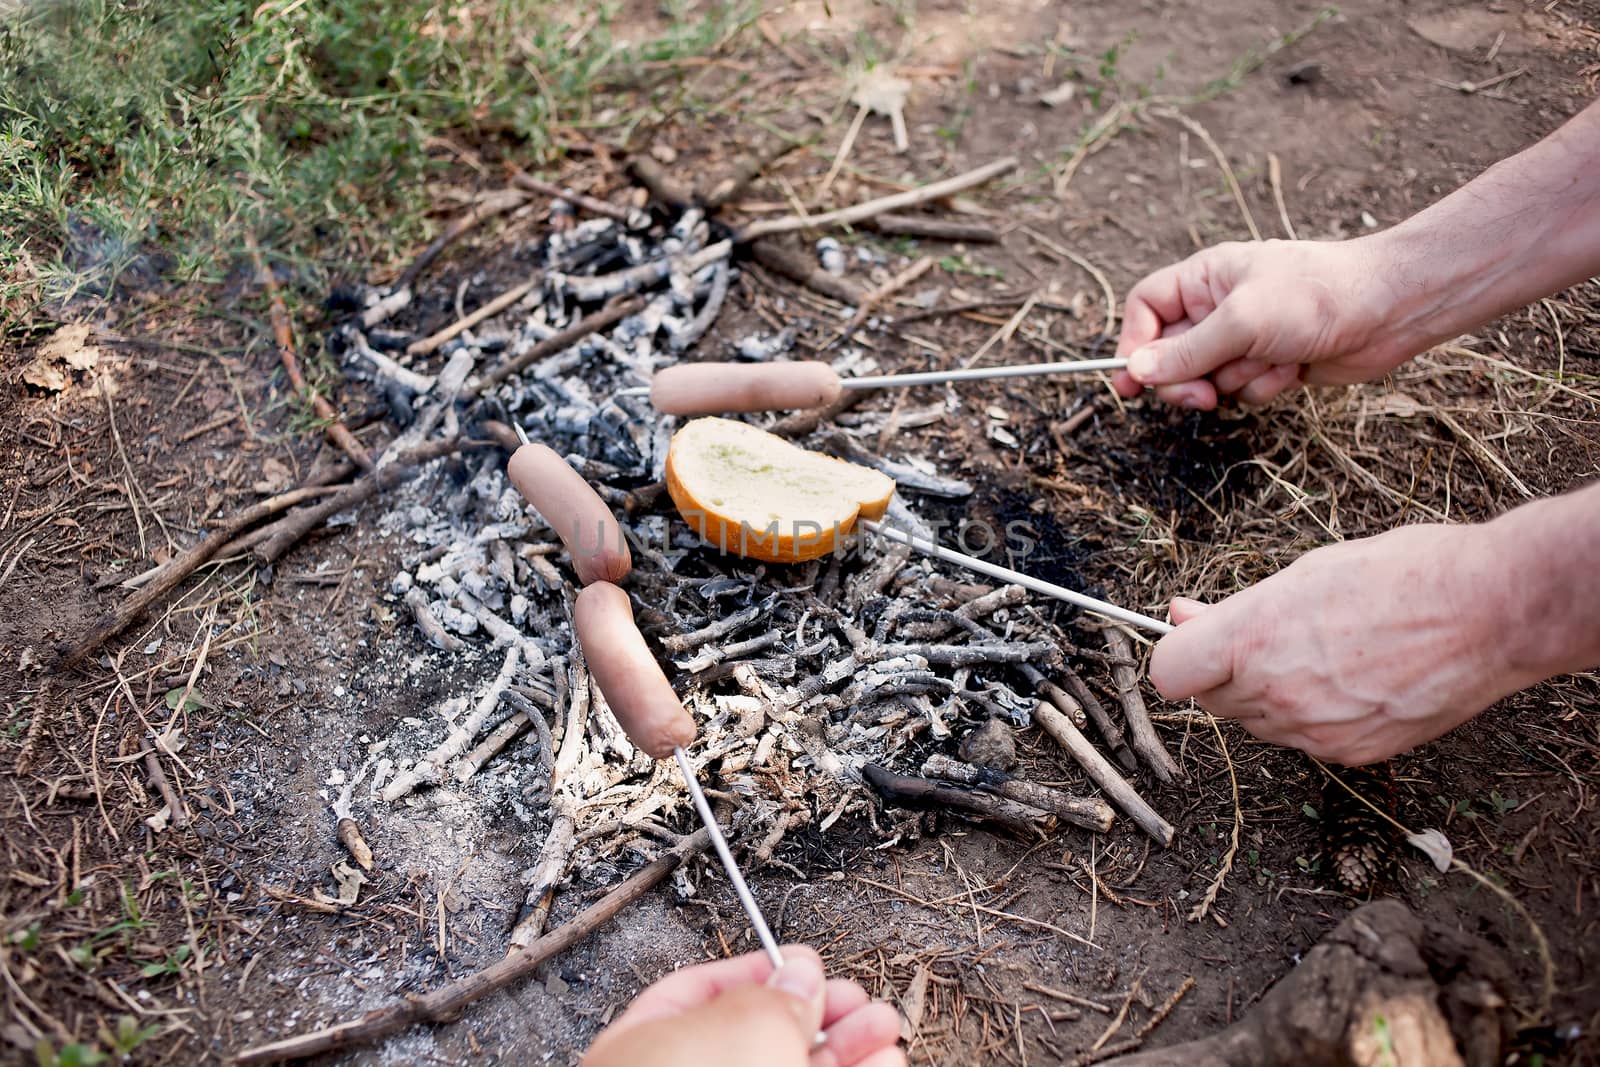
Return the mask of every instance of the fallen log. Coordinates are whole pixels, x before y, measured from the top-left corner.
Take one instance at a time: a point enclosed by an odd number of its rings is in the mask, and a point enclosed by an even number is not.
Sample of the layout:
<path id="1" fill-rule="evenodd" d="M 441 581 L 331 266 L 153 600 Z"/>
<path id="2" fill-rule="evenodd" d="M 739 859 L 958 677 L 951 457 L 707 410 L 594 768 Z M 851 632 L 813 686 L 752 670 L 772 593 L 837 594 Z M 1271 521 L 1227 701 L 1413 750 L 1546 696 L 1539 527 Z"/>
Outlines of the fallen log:
<path id="1" fill-rule="evenodd" d="M 1211 1037 L 1109 1060 L 1116 1067 L 1405 1067 L 1493 1067 L 1503 1062 L 1514 1026 L 1508 998 L 1512 980 L 1507 964 L 1485 943 L 1442 924 L 1421 919 L 1396 900 L 1372 902 L 1350 914 L 1242 1019 Z"/>

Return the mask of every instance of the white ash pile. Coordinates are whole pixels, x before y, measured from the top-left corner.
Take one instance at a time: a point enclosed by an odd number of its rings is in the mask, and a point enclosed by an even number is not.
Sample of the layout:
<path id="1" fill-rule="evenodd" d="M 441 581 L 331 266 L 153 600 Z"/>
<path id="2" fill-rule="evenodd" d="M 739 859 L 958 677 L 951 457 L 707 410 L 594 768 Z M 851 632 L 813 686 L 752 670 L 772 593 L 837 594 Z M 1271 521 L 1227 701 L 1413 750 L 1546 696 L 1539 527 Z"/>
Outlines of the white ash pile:
<path id="1" fill-rule="evenodd" d="M 409 298 L 374 292 L 363 313 L 331 338 L 352 371 L 372 378 L 402 412 L 409 437 L 496 429 L 489 419 L 510 419 L 563 455 L 618 513 L 636 561 L 626 584 L 641 624 L 701 729 L 691 757 L 722 804 L 721 819 L 754 866 L 774 861 L 785 832 L 807 823 L 825 831 L 849 811 L 875 816 L 862 788 L 863 767 L 909 763 L 968 724 L 1000 716 L 1025 725 L 1036 700 L 1021 692 L 1059 661 L 1065 637 L 1013 587 L 993 589 L 952 580 L 899 549 L 858 551 L 799 566 L 771 567 L 706 548 L 675 514 L 659 480 L 675 422 L 630 393 L 702 341 L 720 315 L 734 274 L 731 240 L 715 240 L 703 213 L 691 207 L 669 226 L 645 229 L 613 217 L 575 223 L 559 201 L 542 243 L 506 252 L 524 278 L 492 316 L 468 316 L 430 337 L 406 329 Z M 448 654 L 491 645 L 500 669 L 486 685 L 460 691 L 438 709 L 440 719 L 384 740 L 369 800 L 390 805 L 446 783 L 463 804 L 510 805 L 541 843 L 523 857 L 528 892 L 514 940 L 522 944 L 542 932 L 556 888 L 574 867 L 592 875 L 631 851 L 651 855 L 692 823 L 675 769 L 634 750 L 590 681 L 572 639 L 571 604 L 578 587 L 554 530 L 522 501 L 505 476 L 505 455 L 492 449 L 439 459 L 391 497 L 384 527 L 417 545 L 417 555 L 391 586 L 431 644 Z M 877 420 L 856 420 L 853 428 L 827 430 L 819 440 L 843 457 L 879 466 L 911 494 L 963 496 L 971 487 L 939 477 L 926 462 L 885 463 L 853 438 L 878 436 Z M 734 350 L 767 359 L 791 347 L 803 322 L 775 333 L 732 340 Z M 891 515 L 904 527 L 921 527 L 903 504 Z"/>

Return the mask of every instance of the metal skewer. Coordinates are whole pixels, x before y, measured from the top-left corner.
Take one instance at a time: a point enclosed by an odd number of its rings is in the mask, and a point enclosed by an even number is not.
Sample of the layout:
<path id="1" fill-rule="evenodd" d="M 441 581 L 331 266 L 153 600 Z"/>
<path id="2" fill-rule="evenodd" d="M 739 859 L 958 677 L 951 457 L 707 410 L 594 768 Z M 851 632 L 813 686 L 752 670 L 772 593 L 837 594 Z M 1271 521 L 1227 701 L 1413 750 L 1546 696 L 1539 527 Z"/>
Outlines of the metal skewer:
<path id="1" fill-rule="evenodd" d="M 1121 358 L 1096 359 L 1029 364 L 1002 365 L 964 369 L 841 378 L 841 384 L 844 389 L 859 389 L 923 385 L 976 380 L 1125 369 L 1128 360 Z"/>
<path id="2" fill-rule="evenodd" d="M 945 548 L 929 540 L 915 537 L 902 530 L 863 518 L 858 525 L 867 532 L 879 535 L 920 552 L 1002 581 L 1019 585 L 1038 593 L 1073 604 L 1086 611 L 1161 634 L 1169 633 L 1174 627 L 1169 623 L 995 564 Z"/>
<path id="3" fill-rule="evenodd" d="M 770 962 L 775 970 L 784 966 L 784 958 L 758 904 L 750 890 L 724 837 L 684 750 L 680 747 L 673 750 L 674 758 L 682 774 L 697 813 L 709 834 L 712 845 L 735 891 Z M 513 418 L 512 426 L 520 442 L 525 445 L 531 442 L 520 424 Z"/>
<path id="4" fill-rule="evenodd" d="M 674 757 L 684 778 L 697 812 L 709 834 L 711 842 L 765 952 L 774 969 L 782 968 L 784 960 L 774 937 L 729 848 L 683 748 L 674 748 Z"/>

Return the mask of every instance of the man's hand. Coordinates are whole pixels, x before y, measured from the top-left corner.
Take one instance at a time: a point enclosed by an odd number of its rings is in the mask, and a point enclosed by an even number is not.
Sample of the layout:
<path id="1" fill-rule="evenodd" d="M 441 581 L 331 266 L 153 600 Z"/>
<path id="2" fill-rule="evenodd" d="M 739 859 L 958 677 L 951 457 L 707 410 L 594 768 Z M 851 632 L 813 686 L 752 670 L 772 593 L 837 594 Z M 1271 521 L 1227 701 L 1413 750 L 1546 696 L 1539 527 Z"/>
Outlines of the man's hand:
<path id="1" fill-rule="evenodd" d="M 1219 244 L 1150 275 L 1134 286 L 1127 299 L 1117 353 L 1131 362 L 1113 381 L 1120 395 L 1131 398 L 1150 385 L 1162 399 L 1180 407 L 1210 410 L 1221 395 L 1237 394 L 1242 401 L 1261 404 L 1301 382 L 1328 384 L 1350 383 L 1380 377 L 1411 354 L 1387 338 L 1384 327 L 1396 300 L 1383 285 L 1378 253 L 1372 243 L 1357 240 L 1337 243 L 1275 241 Z"/>
<path id="2" fill-rule="evenodd" d="M 583 1067 L 775 1067 L 905 1067 L 905 1058 L 898 1048 L 899 1016 L 888 1004 L 872 1001 L 858 985 L 844 980 L 826 980 L 820 958 L 809 947 L 784 946 L 785 967 L 775 972 L 764 955 L 757 953 L 687 968 L 673 973 L 645 990 L 623 1014 L 597 1037 L 583 1061 Z M 825 1043 L 813 1049 L 817 1033 L 825 1035 Z"/>
<path id="3" fill-rule="evenodd" d="M 1514 661 L 1510 630 L 1516 625 L 1508 559 L 1482 527 L 1420 525 L 1312 551 L 1279 573 L 1211 607 L 1179 598 L 1170 607 L 1177 628 L 1157 644 L 1150 663 L 1151 681 L 1169 701 L 1192 697 L 1211 713 L 1236 719 L 1254 736 L 1346 765 L 1369 764 L 1438 737 L 1502 697 L 1544 676 Z"/>

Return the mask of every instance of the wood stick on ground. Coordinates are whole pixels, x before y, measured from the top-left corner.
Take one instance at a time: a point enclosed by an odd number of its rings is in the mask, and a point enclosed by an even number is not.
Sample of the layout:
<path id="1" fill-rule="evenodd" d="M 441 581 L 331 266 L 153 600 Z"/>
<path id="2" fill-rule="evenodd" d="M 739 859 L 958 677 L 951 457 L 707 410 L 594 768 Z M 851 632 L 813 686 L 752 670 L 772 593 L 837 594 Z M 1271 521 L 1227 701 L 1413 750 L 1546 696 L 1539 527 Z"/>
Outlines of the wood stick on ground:
<path id="1" fill-rule="evenodd" d="M 482 741 L 456 763 L 453 772 L 458 781 L 466 782 L 491 758 L 499 752 L 531 725 L 531 716 L 526 711 L 519 711 L 501 723 Z"/>
<path id="2" fill-rule="evenodd" d="M 1054 814 L 1003 797 L 921 777 L 896 774 L 872 763 L 862 767 L 861 776 L 888 803 L 894 806 L 936 812 L 956 810 L 1001 826 L 1023 837 L 1033 839 L 1044 837 L 1056 828 L 1057 819 Z"/>
<path id="3" fill-rule="evenodd" d="M 772 241 L 757 241 L 751 247 L 751 253 L 758 264 L 824 296 L 852 307 L 859 307 L 866 297 L 866 292 L 855 284 L 826 272 L 808 255 L 788 250 Z"/>
<path id="4" fill-rule="evenodd" d="M 1030 665 L 1024 665 L 1019 669 L 1039 693 L 1052 704 L 1071 718 L 1074 724 L 1081 729 L 1085 719 L 1092 722 L 1123 768 L 1131 773 L 1136 771 L 1138 764 L 1134 753 L 1128 746 L 1123 732 L 1083 681 L 1068 668 L 1061 668 L 1061 673 L 1066 682 L 1066 688 L 1059 687 Z"/>
<path id="5" fill-rule="evenodd" d="M 735 235 L 739 242 L 748 242 L 766 236 L 803 230 L 844 226 L 867 220 L 884 213 L 945 198 L 983 184 L 1012 170 L 1018 165 L 1017 157 L 1005 157 L 956 176 L 908 190 L 818 215 L 805 216 L 795 215 L 757 221 L 746 226 Z"/>
<path id="6" fill-rule="evenodd" d="M 570 669 L 568 712 L 561 743 L 549 781 L 551 820 L 550 827 L 535 864 L 521 915 L 513 928 L 511 942 L 513 948 L 530 944 L 543 934 L 557 887 L 565 874 L 575 843 L 579 798 L 568 780 L 582 759 L 589 714 L 592 706 L 591 677 L 580 659 Z"/>
<path id="7" fill-rule="evenodd" d="M 532 364 L 564 350 L 590 334 L 606 328 L 643 309 L 646 302 L 643 297 L 634 296 L 613 301 L 592 314 L 587 315 L 550 337 L 535 344 L 524 353 L 502 362 L 477 382 L 468 384 L 462 391 L 462 398 L 468 400 L 492 389 L 506 379 L 520 372 Z"/>
<path id="8" fill-rule="evenodd" d="M 465 211 L 455 217 L 438 237 L 426 247 L 391 287 L 395 291 L 410 288 L 423 271 L 450 245 L 485 221 L 518 207 L 527 201 L 527 196 L 516 190 L 500 190 L 479 198 Z"/>
<path id="9" fill-rule="evenodd" d="M 452 453 L 474 448 L 494 447 L 494 443 L 449 437 L 422 444 L 397 456 L 382 467 L 345 486 L 318 504 L 291 512 L 275 523 L 270 534 L 254 547 L 254 555 L 263 563 L 275 562 L 281 555 L 323 521 L 415 476 L 424 464 Z"/>
<path id="10" fill-rule="evenodd" d="M 1046 702 L 1040 700 L 1033 712 L 1035 722 L 1070 754 L 1121 810 L 1147 833 L 1164 846 L 1170 846 L 1175 834 L 1174 828 L 1157 814 L 1150 806 L 1093 746 L 1068 717 Z"/>
<path id="11" fill-rule="evenodd" d="M 76 645 L 58 649 L 57 669 L 70 669 L 111 638 L 124 630 L 150 607 L 231 542 L 237 534 L 261 521 L 309 499 L 338 492 L 338 487 L 313 486 L 299 488 L 259 502 L 237 513 L 195 545 L 163 566 L 153 577 L 115 609 L 95 623 Z"/>
<path id="12" fill-rule="evenodd" d="M 850 337 L 868 318 L 876 307 L 914 282 L 934 267 L 936 261 L 931 257 L 922 257 L 875 289 L 866 294 L 848 323 L 836 337 L 823 344 L 821 348 L 826 349 Z"/>
<path id="13" fill-rule="evenodd" d="M 434 784 L 441 780 L 448 765 L 463 752 L 498 706 L 502 695 L 513 679 L 520 661 L 520 645 L 512 644 L 508 649 L 501 669 L 481 696 L 470 714 L 450 729 L 444 740 L 407 771 L 397 776 L 382 792 L 382 800 L 391 803 L 409 794 L 421 785 Z"/>
<path id="14" fill-rule="evenodd" d="M 461 641 L 447 631 L 437 618 L 433 615 L 427 597 L 420 588 L 413 586 L 405 593 L 405 602 L 410 609 L 419 629 L 430 644 L 443 651 L 454 652 L 460 649 Z"/>
<path id="15" fill-rule="evenodd" d="M 1262 241 L 1262 235 L 1254 219 L 1236 176 L 1225 154 L 1207 129 L 1198 122 L 1176 109 L 1152 109 L 1152 114 L 1177 122 L 1199 137 L 1218 164 L 1225 182 L 1254 241 Z"/>
<path id="16" fill-rule="evenodd" d="M 622 223 L 630 229 L 641 229 L 649 225 L 649 218 L 646 213 L 617 206 L 609 202 L 532 176 L 518 169 L 512 176 L 513 183 L 521 188 L 564 201 L 591 214 L 613 219 Z"/>
<path id="17" fill-rule="evenodd" d="M 408 345 L 405 351 L 408 356 L 415 356 L 431 354 L 450 340 L 481 322 L 503 311 L 525 297 L 541 284 L 545 276 L 541 269 L 533 274 L 523 282 L 513 287 L 461 318 L 430 335 Z"/>
<path id="18" fill-rule="evenodd" d="M 878 233 L 887 236 L 903 236 L 964 243 L 996 243 L 1000 241 L 1000 231 L 985 223 L 943 219 L 926 216 L 885 213 L 870 221 Z"/>
<path id="19" fill-rule="evenodd" d="M 645 156 L 635 156 L 628 161 L 627 168 L 631 176 L 648 191 L 654 200 L 677 211 L 681 211 L 694 205 L 694 192 L 673 178 L 655 161 Z"/>
<path id="20" fill-rule="evenodd" d="M 1131 746 L 1163 783 L 1185 779 L 1185 774 L 1172 758 L 1157 734 L 1140 691 L 1138 669 L 1127 664 L 1137 662 L 1127 635 L 1119 628 L 1109 625 L 1101 631 L 1108 650 L 1114 659 L 1112 673 L 1129 726 Z"/>
<path id="21" fill-rule="evenodd" d="M 683 838 L 670 851 L 652 861 L 565 924 L 492 965 L 426 994 L 406 994 L 357 1018 L 313 1032 L 246 1049 L 233 1060 L 240 1067 L 302 1059 L 325 1052 L 367 1045 L 392 1035 L 417 1022 L 450 1022 L 470 1005 L 531 974 L 545 962 L 588 938 L 633 902 L 637 901 L 691 857 L 709 848 L 709 832 L 703 829 Z"/>
<path id="22" fill-rule="evenodd" d="M 161 766 L 155 750 L 145 750 L 143 761 L 151 784 L 158 790 L 167 808 L 171 826 L 175 829 L 183 829 L 189 825 L 190 817 L 182 799 L 177 796 Z"/>
<path id="23" fill-rule="evenodd" d="M 1494 948 L 1446 924 L 1422 921 L 1398 901 L 1385 900 L 1363 906 L 1348 916 L 1241 1019 L 1213 1036 L 1108 1061 L 1118 1067 L 1346 1067 L 1351 1064 L 1425 1064 L 1440 1067 L 1482 1067 L 1503 1063 L 1514 1027 L 1511 997 L 1514 986 L 1510 970 Z"/>
<path id="24" fill-rule="evenodd" d="M 253 238 L 248 238 L 248 246 L 255 269 L 265 288 L 269 303 L 269 315 L 281 364 L 293 390 L 311 405 L 318 418 L 325 422 L 325 432 L 330 441 L 346 453 L 355 464 L 365 470 L 372 470 L 373 462 L 366 450 L 343 423 L 327 398 L 311 390 L 303 378 L 296 356 L 291 323 L 274 275 L 265 265 Z"/>
<path id="25" fill-rule="evenodd" d="M 1138 1028 L 1132 1038 L 1084 1055 L 1073 1061 L 1073 1067 L 1082 1067 L 1137 1050 L 1149 1036 L 1171 1013 L 1196 984 L 1193 976 L 1186 976 L 1179 986 Z"/>
<path id="26" fill-rule="evenodd" d="M 1101 833 L 1110 832 L 1115 814 L 1109 804 L 1098 798 L 1080 798 L 994 770 L 965 763 L 943 754 L 935 753 L 924 762 L 921 771 L 923 776 L 956 782 L 1000 795 L 1018 802 L 1059 816 L 1063 821 Z"/>

